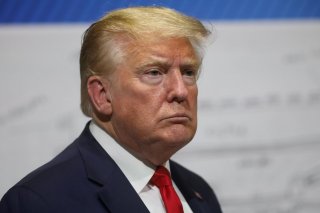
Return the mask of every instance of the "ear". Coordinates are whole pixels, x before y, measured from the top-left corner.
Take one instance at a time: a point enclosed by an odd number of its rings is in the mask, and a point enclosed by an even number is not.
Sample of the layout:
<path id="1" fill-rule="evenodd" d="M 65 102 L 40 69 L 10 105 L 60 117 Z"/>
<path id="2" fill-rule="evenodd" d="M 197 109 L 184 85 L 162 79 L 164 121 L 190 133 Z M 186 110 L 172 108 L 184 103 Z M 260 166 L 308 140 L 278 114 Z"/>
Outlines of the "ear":
<path id="1" fill-rule="evenodd" d="M 110 116 L 112 112 L 112 109 L 109 86 L 109 82 L 106 80 L 98 76 L 90 76 L 87 81 L 87 88 L 93 109 L 93 111 L 97 112 L 100 114 Z"/>

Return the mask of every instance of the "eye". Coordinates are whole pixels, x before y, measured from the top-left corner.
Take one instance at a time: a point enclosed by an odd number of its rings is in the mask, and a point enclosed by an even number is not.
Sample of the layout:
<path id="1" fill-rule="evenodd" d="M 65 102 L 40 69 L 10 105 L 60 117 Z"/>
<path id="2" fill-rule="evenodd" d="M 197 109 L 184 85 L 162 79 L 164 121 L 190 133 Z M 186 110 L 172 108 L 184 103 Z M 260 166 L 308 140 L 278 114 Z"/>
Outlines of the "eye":
<path id="1" fill-rule="evenodd" d="M 153 69 L 148 71 L 145 73 L 151 76 L 158 76 L 163 74 L 158 70 L 157 69 Z"/>
<path id="2" fill-rule="evenodd" d="M 152 85 L 154 85 L 158 84 L 163 80 L 164 74 L 161 70 L 161 69 L 156 68 L 152 68 L 147 70 L 142 74 L 142 75 L 141 79 L 144 83 Z"/>
<path id="3" fill-rule="evenodd" d="M 193 70 L 185 70 L 183 74 L 190 77 L 196 76 L 196 72 Z"/>
<path id="4" fill-rule="evenodd" d="M 191 85 L 195 84 L 197 80 L 197 71 L 194 69 L 187 69 L 183 70 L 182 74 L 185 82 L 186 84 Z"/>

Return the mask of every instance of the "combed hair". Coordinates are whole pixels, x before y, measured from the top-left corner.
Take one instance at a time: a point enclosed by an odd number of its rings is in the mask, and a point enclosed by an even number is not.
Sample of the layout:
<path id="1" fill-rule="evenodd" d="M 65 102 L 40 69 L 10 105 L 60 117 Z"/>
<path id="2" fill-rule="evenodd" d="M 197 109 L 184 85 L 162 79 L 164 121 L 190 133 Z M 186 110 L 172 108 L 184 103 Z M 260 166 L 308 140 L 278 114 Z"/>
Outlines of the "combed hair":
<path id="1" fill-rule="evenodd" d="M 85 32 L 83 36 L 80 58 L 81 95 L 81 108 L 83 113 L 87 116 L 92 117 L 92 109 L 87 89 L 87 81 L 90 76 L 95 75 L 107 75 L 113 72 L 119 62 L 120 64 L 125 50 L 123 40 L 142 40 L 147 39 L 151 36 L 161 39 L 166 38 L 187 38 L 198 53 L 203 42 L 210 33 L 201 22 L 191 17 L 187 16 L 168 8 L 160 7 L 133 7 L 112 11 L 104 16 L 99 20 L 91 25 Z"/>

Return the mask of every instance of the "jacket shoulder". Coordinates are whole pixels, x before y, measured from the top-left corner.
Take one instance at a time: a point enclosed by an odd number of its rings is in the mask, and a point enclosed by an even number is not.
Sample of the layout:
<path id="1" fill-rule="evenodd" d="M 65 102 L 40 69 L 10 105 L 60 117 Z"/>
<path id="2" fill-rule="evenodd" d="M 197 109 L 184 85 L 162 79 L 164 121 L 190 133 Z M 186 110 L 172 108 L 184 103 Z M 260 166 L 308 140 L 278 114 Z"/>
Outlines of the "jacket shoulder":
<path id="1" fill-rule="evenodd" d="M 0 201 L 0 212 L 3 213 L 20 213 L 25 212 L 42 213 L 46 212 L 47 213 L 51 213 L 52 208 L 50 207 L 43 197 L 42 197 L 34 191 L 24 186 L 20 185 L 16 185 L 9 190 Z"/>
<path id="2" fill-rule="evenodd" d="M 83 161 L 83 157 L 80 152 L 81 143 L 89 143 L 88 138 L 82 135 L 79 137 L 58 155 L 50 161 L 27 175 L 10 189 L 3 197 L 0 202 L 0 213 L 18 213 L 23 212 L 46 213 L 57 212 L 62 209 L 67 211 L 59 211 L 62 212 L 73 212 L 68 210 L 73 208 L 75 202 L 82 204 L 86 202 L 90 202 L 94 199 L 88 198 L 98 186 L 88 181 L 87 174 Z"/>
<path id="3" fill-rule="evenodd" d="M 174 181 L 180 190 L 191 207 L 201 212 L 205 212 L 220 213 L 222 212 L 220 204 L 215 193 L 209 184 L 199 175 L 177 163 L 173 161 L 170 161 L 170 166 L 172 177 Z"/>
<path id="4" fill-rule="evenodd" d="M 203 189 L 203 191 L 213 191 L 209 184 L 199 175 L 192 171 L 186 168 L 178 163 L 174 161 L 170 161 L 171 172 L 172 172 L 173 177 L 175 177 L 184 182 L 197 188 Z"/>

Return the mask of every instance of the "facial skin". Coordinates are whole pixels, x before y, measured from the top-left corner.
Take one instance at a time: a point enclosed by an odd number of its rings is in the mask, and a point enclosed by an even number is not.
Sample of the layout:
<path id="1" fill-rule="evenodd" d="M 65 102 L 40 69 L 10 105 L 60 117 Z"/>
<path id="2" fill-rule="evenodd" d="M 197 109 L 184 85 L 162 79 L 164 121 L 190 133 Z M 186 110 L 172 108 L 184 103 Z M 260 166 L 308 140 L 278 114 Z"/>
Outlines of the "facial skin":
<path id="1" fill-rule="evenodd" d="M 98 98 L 103 104 L 98 105 L 94 103 L 95 113 L 104 115 L 109 118 L 107 121 L 102 121 L 95 117 L 96 122 L 121 145 L 134 155 L 146 163 L 156 166 L 162 164 L 166 161 L 177 151 L 189 142 L 193 137 L 196 131 L 197 123 L 197 85 L 196 83 L 200 62 L 191 44 L 187 39 L 179 38 L 168 39 L 155 41 L 146 41 L 129 45 L 130 53 L 111 75 L 106 78 L 97 78 L 93 77 L 88 79 L 88 90 L 90 96 L 95 93 L 91 91 L 98 88 L 99 94 Z"/>

